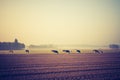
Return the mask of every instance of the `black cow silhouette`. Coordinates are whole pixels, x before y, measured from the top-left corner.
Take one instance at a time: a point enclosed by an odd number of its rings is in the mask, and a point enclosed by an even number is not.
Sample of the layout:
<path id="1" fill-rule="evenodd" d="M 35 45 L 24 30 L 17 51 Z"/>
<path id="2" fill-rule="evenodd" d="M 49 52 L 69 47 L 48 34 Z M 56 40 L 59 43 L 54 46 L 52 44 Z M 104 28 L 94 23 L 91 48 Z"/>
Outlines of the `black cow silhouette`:
<path id="1" fill-rule="evenodd" d="M 63 52 L 65 52 L 69 54 L 70 54 L 70 50 L 63 50 Z"/>
<path id="2" fill-rule="evenodd" d="M 25 50 L 26 53 L 29 53 L 29 50 Z"/>
<path id="3" fill-rule="evenodd" d="M 96 49 L 92 51 L 95 53 L 103 53 L 103 51 L 101 50 L 96 50 Z"/>
<path id="4" fill-rule="evenodd" d="M 81 53 L 81 51 L 80 50 L 76 50 L 77 53 Z"/>
<path id="5" fill-rule="evenodd" d="M 58 54 L 60 53 L 56 50 L 53 50 L 51 51 L 57 54 Z"/>

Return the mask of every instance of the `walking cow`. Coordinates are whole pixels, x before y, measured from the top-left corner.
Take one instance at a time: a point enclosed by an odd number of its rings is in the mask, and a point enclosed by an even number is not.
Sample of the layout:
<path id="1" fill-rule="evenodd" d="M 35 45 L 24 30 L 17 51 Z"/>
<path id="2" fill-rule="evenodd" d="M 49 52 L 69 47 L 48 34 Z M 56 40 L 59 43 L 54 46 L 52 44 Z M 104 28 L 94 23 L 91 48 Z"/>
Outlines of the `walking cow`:
<path id="1" fill-rule="evenodd" d="M 29 50 L 25 50 L 26 53 L 29 53 Z"/>

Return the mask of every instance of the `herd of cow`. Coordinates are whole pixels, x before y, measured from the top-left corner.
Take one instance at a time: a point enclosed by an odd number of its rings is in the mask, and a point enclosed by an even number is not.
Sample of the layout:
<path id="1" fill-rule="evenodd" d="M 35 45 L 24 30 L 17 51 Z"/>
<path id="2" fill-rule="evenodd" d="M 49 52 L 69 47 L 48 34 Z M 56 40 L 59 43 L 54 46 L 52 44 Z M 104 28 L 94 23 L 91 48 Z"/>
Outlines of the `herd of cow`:
<path id="1" fill-rule="evenodd" d="M 95 49 L 91 51 L 93 51 L 93 53 L 104 53 L 102 52 L 104 51 Z M 61 50 L 64 52 L 70 54 L 72 52 L 69 50 Z M 57 50 L 52 50 L 53 53 L 58 54 L 59 54 L 59 51 Z M 81 53 L 81 51 L 76 49 L 76 53 Z"/>
<path id="2" fill-rule="evenodd" d="M 91 51 L 93 51 L 93 53 L 104 53 L 102 52 L 104 51 L 95 49 Z M 72 53 L 71 52 L 70 50 L 61 50 L 64 52 L 68 54 Z M 50 50 L 54 53 L 57 54 L 61 53 L 57 50 Z M 77 49 L 75 49 L 76 53 L 81 53 L 81 51 Z M 31 52 L 29 50 L 25 50 L 26 54 L 27 53 Z M 13 50 L 9 50 L 10 53 L 14 53 L 14 51 Z"/>
<path id="3" fill-rule="evenodd" d="M 9 50 L 10 53 L 14 53 L 14 50 Z M 27 53 L 31 52 L 29 50 L 25 50 L 26 54 Z"/>

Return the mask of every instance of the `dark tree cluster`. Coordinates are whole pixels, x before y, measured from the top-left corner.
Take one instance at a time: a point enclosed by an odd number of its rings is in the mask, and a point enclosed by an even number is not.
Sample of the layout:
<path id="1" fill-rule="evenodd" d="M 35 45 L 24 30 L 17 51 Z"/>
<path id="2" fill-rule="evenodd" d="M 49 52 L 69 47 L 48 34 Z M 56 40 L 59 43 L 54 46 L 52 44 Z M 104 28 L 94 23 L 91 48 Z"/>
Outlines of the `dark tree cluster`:
<path id="1" fill-rule="evenodd" d="M 120 48 L 120 46 L 116 44 L 110 44 L 109 47 L 115 49 Z"/>
<path id="2" fill-rule="evenodd" d="M 25 45 L 23 43 L 19 43 L 17 39 L 16 38 L 14 42 L 0 42 L 0 50 L 20 50 L 25 48 Z"/>

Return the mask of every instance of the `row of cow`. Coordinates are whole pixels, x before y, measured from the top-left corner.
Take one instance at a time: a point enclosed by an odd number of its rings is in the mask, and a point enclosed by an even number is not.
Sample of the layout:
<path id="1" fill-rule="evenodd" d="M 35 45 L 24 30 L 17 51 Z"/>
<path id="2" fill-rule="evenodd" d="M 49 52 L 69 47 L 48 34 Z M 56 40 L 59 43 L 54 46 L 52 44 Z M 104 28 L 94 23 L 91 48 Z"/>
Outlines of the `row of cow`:
<path id="1" fill-rule="evenodd" d="M 91 51 L 95 52 L 93 53 L 104 53 L 102 52 L 104 51 L 95 49 Z M 71 52 L 70 50 L 61 50 L 64 52 L 68 54 L 72 53 Z M 50 50 L 54 53 L 57 54 L 61 53 L 57 50 Z M 81 53 L 81 51 L 77 49 L 76 50 L 75 49 L 76 53 Z M 26 54 L 27 53 L 31 52 L 29 50 L 25 50 Z M 10 53 L 14 53 L 14 51 L 13 50 L 9 50 Z"/>
<path id="2" fill-rule="evenodd" d="M 102 52 L 104 51 L 95 49 L 91 51 L 93 51 L 93 53 L 104 53 Z M 64 52 L 70 54 L 72 52 L 69 50 L 61 50 Z M 59 51 L 57 50 L 52 50 L 53 53 L 58 54 L 59 54 Z M 81 53 L 81 51 L 76 49 L 76 53 Z"/>
<path id="3" fill-rule="evenodd" d="M 10 53 L 14 53 L 14 50 L 9 50 Z M 29 50 L 25 50 L 26 54 L 27 53 L 31 52 Z"/>

